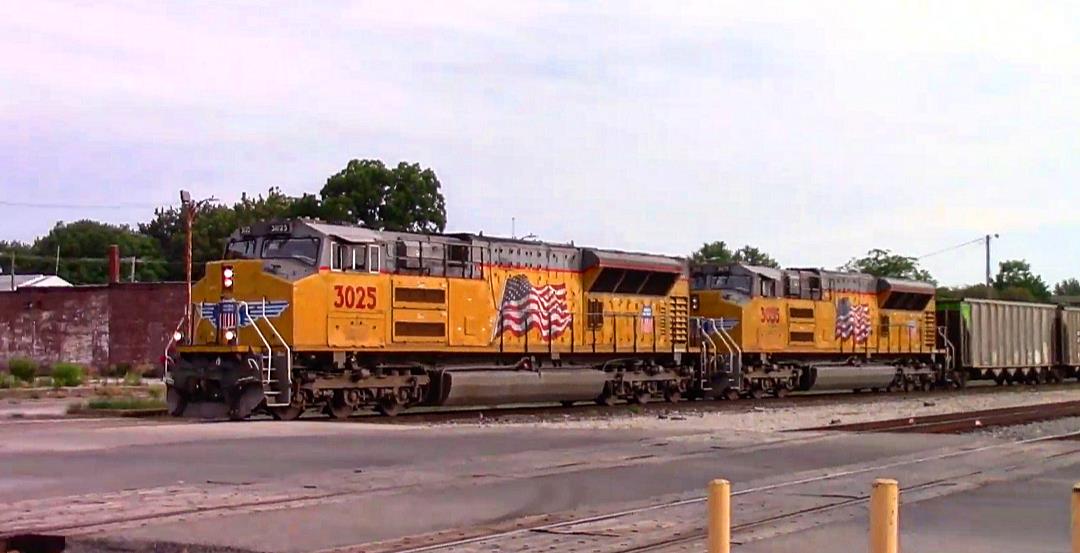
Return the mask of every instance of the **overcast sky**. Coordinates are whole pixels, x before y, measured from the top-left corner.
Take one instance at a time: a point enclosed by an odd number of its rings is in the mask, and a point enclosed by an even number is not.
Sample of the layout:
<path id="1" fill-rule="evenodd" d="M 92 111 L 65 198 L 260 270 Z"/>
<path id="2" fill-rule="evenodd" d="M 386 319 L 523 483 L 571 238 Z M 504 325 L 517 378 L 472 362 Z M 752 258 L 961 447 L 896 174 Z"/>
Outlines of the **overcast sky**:
<path id="1" fill-rule="evenodd" d="M 66 3 L 36 0 L 7 3 L 0 16 L 0 202 L 83 205 L 84 209 L 0 205 L 0 239 L 32 240 L 60 220 L 87 218 L 132 223 L 151 217 L 152 205 L 174 202 L 180 187 L 227 200 L 276 186 L 288 193 L 314 192 L 350 158 L 416 161 L 435 170 L 444 186 L 450 230 L 510 234 L 513 216 L 520 236 L 681 255 L 712 239 L 759 246 L 787 265 L 834 267 L 874 246 L 919 256 L 996 231 L 994 258 L 1025 257 L 1051 283 L 1080 272 L 1080 4 L 1008 2 L 794 2 L 613 3 L 433 2 L 192 2 Z M 944 284 L 980 281 L 983 252 L 977 244 L 925 259 L 923 264 Z"/>

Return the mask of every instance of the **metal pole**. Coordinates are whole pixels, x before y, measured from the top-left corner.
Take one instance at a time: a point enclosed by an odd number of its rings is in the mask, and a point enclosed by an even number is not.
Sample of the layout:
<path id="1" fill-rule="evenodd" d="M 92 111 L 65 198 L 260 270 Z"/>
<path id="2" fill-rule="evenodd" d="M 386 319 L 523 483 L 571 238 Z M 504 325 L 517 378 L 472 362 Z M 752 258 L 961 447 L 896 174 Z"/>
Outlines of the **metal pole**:
<path id="1" fill-rule="evenodd" d="M 899 494 L 898 481 L 891 479 L 876 479 L 873 484 L 870 500 L 870 553 L 898 553 L 899 533 L 898 529 L 899 519 L 898 500 Z"/>
<path id="2" fill-rule="evenodd" d="M 60 246 L 61 245 L 57 244 L 56 255 L 55 262 L 54 275 L 58 276 L 60 256 Z"/>
<path id="3" fill-rule="evenodd" d="M 16 288 L 15 284 L 16 262 L 16 254 L 14 250 L 12 250 L 11 255 L 11 291 L 15 292 Z"/>
<path id="4" fill-rule="evenodd" d="M 991 237 L 988 233 L 985 237 L 985 272 L 986 284 L 988 288 L 992 288 L 991 269 L 990 246 Z"/>
<path id="5" fill-rule="evenodd" d="M 708 553 L 730 553 L 730 536 L 731 532 L 730 521 L 730 481 L 721 479 L 716 479 L 710 482 L 708 489 L 708 532 L 707 537 Z"/>
<path id="6" fill-rule="evenodd" d="M 185 266 L 186 300 L 185 315 L 187 322 L 188 330 L 186 334 L 189 340 L 194 330 L 192 308 L 192 227 L 193 211 L 190 199 L 183 199 L 183 204 L 185 231 Z"/>
<path id="7" fill-rule="evenodd" d="M 1071 509 L 1071 549 L 1072 553 L 1080 553 L 1080 481 L 1074 485 L 1072 492 Z"/>
<path id="8" fill-rule="evenodd" d="M 136 264 L 136 256 L 133 255 L 131 259 L 131 270 L 130 281 L 134 283 L 135 282 Z"/>

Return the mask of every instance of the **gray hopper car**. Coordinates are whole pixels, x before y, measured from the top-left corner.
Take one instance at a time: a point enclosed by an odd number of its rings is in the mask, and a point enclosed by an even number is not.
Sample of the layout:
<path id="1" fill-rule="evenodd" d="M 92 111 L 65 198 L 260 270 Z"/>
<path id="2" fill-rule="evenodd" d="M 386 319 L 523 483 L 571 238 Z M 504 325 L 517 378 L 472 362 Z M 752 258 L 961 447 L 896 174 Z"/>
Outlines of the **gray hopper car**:
<path id="1" fill-rule="evenodd" d="M 1001 384 L 1060 382 L 1069 377 L 1076 377 L 1080 366 L 1080 309 L 1059 307 L 1055 305 L 978 299 L 940 300 L 937 305 L 937 322 L 942 331 L 939 337 L 939 347 L 947 352 L 952 380 L 962 385 L 972 379 L 991 379 Z"/>

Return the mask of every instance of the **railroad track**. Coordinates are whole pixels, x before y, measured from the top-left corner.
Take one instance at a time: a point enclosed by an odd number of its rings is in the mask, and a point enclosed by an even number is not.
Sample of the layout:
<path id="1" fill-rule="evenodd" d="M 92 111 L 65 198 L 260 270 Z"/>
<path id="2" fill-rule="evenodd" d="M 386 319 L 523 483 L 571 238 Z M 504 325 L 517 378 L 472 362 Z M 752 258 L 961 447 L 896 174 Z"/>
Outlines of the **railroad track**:
<path id="1" fill-rule="evenodd" d="M 1014 387 L 1005 389 L 991 384 L 958 390 L 950 389 L 887 394 L 853 393 L 845 391 L 822 393 L 795 393 L 785 398 L 747 399 L 735 401 L 720 400 L 686 401 L 676 403 L 618 404 L 610 407 L 585 404 L 566 407 L 550 405 L 505 406 L 482 408 L 465 408 L 452 410 L 429 408 L 407 411 L 395 417 L 387 417 L 375 414 L 360 414 L 344 420 L 322 419 L 328 422 L 342 424 L 359 422 L 381 424 L 428 424 L 452 422 L 475 422 L 479 420 L 507 421 L 560 420 L 567 418 L 606 418 L 630 413 L 651 414 L 688 414 L 722 412 L 739 412 L 758 407 L 774 408 L 851 403 L 870 403 L 882 397 L 897 397 L 926 399 L 959 397 L 1001 393 L 1015 393 L 1027 388 Z M 1040 390 L 1065 390 L 1075 388 L 1069 384 L 1039 386 Z"/>
<path id="2" fill-rule="evenodd" d="M 707 496 L 697 496 L 688 498 L 656 503 L 616 512 L 577 518 L 563 518 L 552 522 L 548 516 L 537 522 L 503 530 L 483 532 L 458 539 L 441 540 L 430 536 L 423 545 L 410 545 L 423 540 L 414 538 L 324 550 L 315 553 L 432 553 L 470 551 L 527 551 L 553 549 L 551 545 L 535 547 L 527 543 L 530 536 L 588 536 L 620 539 L 624 536 L 574 529 L 594 523 L 613 522 L 643 515 L 654 517 L 665 511 L 707 503 Z M 760 495 L 853 476 L 878 476 L 884 471 L 920 465 L 950 465 L 939 461 L 1001 450 L 1003 455 L 1011 448 L 1019 448 L 1043 442 L 1080 438 L 1079 431 L 1069 433 L 948 451 L 936 454 L 832 472 L 733 491 L 732 497 Z M 766 516 L 732 526 L 733 532 L 743 532 L 811 515 L 848 508 L 868 501 L 868 494 L 838 497 L 827 503 Z M 688 532 L 678 532 L 665 537 L 632 544 L 620 544 L 613 547 L 598 548 L 588 545 L 584 550 L 612 553 L 634 553 L 667 550 L 674 547 L 700 542 L 706 535 L 703 526 Z M 982 469 L 902 487 L 902 492 L 909 493 L 941 486 L 955 485 L 957 480 L 982 474 Z M 1080 448 L 1051 455 L 1048 460 L 1080 454 Z M 576 551 L 571 545 L 559 550 Z M 997 467 L 1012 470 L 1018 466 Z"/>
<path id="3" fill-rule="evenodd" d="M 1007 426 L 1080 416 L 1080 401 L 1054 403 L 925 416 L 808 428 L 799 430 L 827 430 L 857 432 L 903 432 L 926 433 L 966 433 L 997 426 Z"/>

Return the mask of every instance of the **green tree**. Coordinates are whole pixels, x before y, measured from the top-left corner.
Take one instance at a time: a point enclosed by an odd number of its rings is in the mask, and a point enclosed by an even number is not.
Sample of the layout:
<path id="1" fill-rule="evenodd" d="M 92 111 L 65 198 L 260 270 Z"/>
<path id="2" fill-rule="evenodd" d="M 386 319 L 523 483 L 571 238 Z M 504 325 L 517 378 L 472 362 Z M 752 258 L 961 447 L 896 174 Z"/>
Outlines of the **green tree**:
<path id="1" fill-rule="evenodd" d="M 735 251 L 732 257 L 734 261 L 752 265 L 762 266 L 774 268 L 780 268 L 780 264 L 772 257 L 763 251 L 750 245 L 746 245 Z"/>
<path id="2" fill-rule="evenodd" d="M 920 267 L 916 258 L 894 254 L 890 250 L 880 249 L 870 249 L 865 257 L 852 259 L 846 264 L 840 267 L 841 270 L 870 274 L 875 276 L 901 278 L 929 282 L 935 282 L 930 273 Z"/>
<path id="3" fill-rule="evenodd" d="M 103 283 L 107 281 L 107 247 L 113 244 L 119 245 L 121 257 L 136 257 L 136 279 L 140 281 L 158 281 L 167 274 L 167 263 L 163 258 L 157 242 L 151 237 L 133 230 L 125 225 L 114 225 L 88 220 L 82 220 L 71 223 L 60 222 L 44 237 L 37 239 L 32 249 L 40 264 L 44 264 L 50 270 L 40 272 L 53 273 L 50 261 L 55 257 L 59 245 L 60 267 L 59 275 L 70 282 L 78 284 Z M 123 266 L 122 275 L 128 275 L 127 268 Z"/>
<path id="4" fill-rule="evenodd" d="M 998 272 L 994 281 L 994 288 L 1001 292 L 1009 291 L 1014 295 L 1020 293 L 1016 289 L 1027 290 L 1033 299 L 1041 301 L 1049 300 L 1051 296 L 1049 288 L 1040 276 L 1036 275 L 1031 272 L 1030 264 L 1024 260 L 1008 260 L 1000 263 Z"/>
<path id="5" fill-rule="evenodd" d="M 1055 285 L 1053 292 L 1055 296 L 1080 296 L 1080 280 L 1074 278 L 1070 278 L 1062 281 Z"/>
<path id="6" fill-rule="evenodd" d="M 386 167 L 380 160 L 358 160 L 354 159 L 348 162 L 345 168 L 328 178 L 320 193 L 321 199 L 321 213 L 325 219 L 348 222 L 358 222 L 369 228 L 417 232 L 442 232 L 446 223 L 445 200 L 441 192 L 441 185 L 433 170 L 421 168 L 419 164 L 402 162 L 392 169 Z"/>
<path id="7" fill-rule="evenodd" d="M 729 263 L 734 261 L 734 252 L 728 247 L 724 241 L 715 241 L 713 242 L 704 244 L 697 250 L 690 255 L 691 261 L 699 263 L 715 263 L 722 264 Z"/>
<path id="8" fill-rule="evenodd" d="M 31 245 L 16 241 L 6 241 L 0 240 L 0 272 L 5 275 L 11 274 L 12 254 L 15 253 L 15 264 L 17 272 L 23 273 L 42 272 L 30 269 L 40 265 L 39 260 L 32 254 Z"/>

